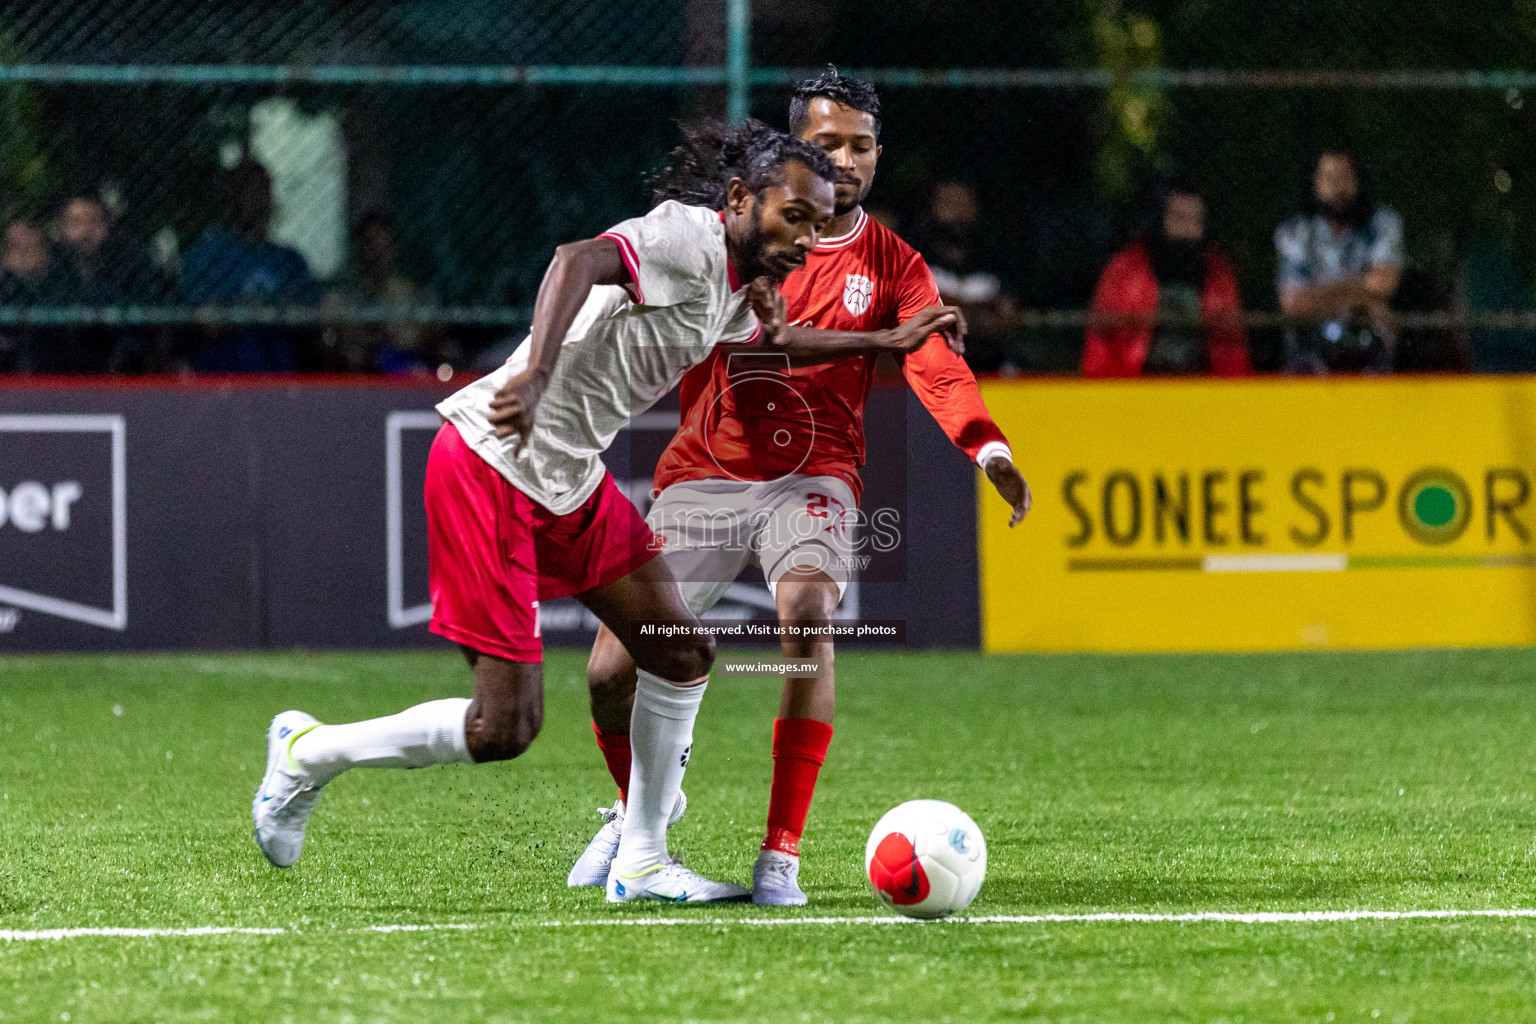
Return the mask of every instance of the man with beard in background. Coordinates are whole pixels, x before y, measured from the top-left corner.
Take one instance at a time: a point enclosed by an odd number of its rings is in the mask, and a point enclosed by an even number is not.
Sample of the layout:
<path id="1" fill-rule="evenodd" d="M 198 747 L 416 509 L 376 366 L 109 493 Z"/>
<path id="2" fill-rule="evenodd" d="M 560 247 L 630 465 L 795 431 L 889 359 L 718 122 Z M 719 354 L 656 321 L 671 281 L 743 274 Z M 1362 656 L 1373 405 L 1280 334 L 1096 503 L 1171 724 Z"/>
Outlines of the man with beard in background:
<path id="1" fill-rule="evenodd" d="M 1241 320 L 1242 306 L 1233 266 L 1219 246 L 1205 238 L 1205 203 L 1196 190 L 1184 183 L 1157 188 L 1137 240 L 1112 258 L 1095 289 L 1083 360 L 1084 377 L 1130 377 L 1156 374 L 1237 376 L 1251 373 L 1247 334 Z"/>
<path id="2" fill-rule="evenodd" d="M 1281 225 L 1274 235 L 1279 264 L 1277 287 L 1280 309 L 1285 314 L 1308 322 L 1286 331 L 1286 370 L 1291 373 L 1320 374 L 1332 371 L 1389 371 L 1393 363 L 1394 336 L 1388 304 L 1399 287 L 1405 263 L 1403 225 L 1397 212 L 1374 204 L 1359 160 L 1344 146 L 1322 148 L 1307 170 L 1305 212 Z"/>

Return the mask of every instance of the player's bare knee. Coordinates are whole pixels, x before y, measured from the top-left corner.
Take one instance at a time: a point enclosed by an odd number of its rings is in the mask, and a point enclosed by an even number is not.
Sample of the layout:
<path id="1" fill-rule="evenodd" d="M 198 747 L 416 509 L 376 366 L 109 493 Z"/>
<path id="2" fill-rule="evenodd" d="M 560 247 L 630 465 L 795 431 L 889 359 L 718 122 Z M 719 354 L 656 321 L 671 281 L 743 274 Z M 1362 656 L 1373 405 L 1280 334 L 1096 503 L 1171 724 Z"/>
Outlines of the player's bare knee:
<path id="1" fill-rule="evenodd" d="M 492 729 L 486 740 L 485 747 L 493 760 L 510 760 L 519 756 L 529 748 L 542 727 L 542 708 L 521 710 L 500 720 Z"/>
<path id="2" fill-rule="evenodd" d="M 712 636 L 706 635 L 690 639 L 677 653 L 677 661 L 676 674 L 670 677 L 675 681 L 683 682 L 699 679 L 708 675 L 712 669 L 716 654 L 716 645 Z"/>
<path id="3" fill-rule="evenodd" d="M 782 622 L 809 625 L 823 625 L 830 621 L 835 612 L 840 596 L 838 584 L 823 571 L 797 568 L 787 572 L 779 578 L 775 591 L 776 609 Z"/>
<path id="4" fill-rule="evenodd" d="M 519 756 L 529 748 L 541 730 L 543 715 L 542 702 L 531 702 L 498 710 L 471 720 L 466 727 L 466 737 L 471 754 L 477 763 L 511 760 Z"/>
<path id="5" fill-rule="evenodd" d="M 835 582 L 822 585 L 804 585 L 795 587 L 787 593 L 780 605 L 781 618 L 791 622 L 806 624 L 824 624 L 830 621 L 837 604 L 837 588 Z"/>
<path id="6" fill-rule="evenodd" d="M 658 648 L 650 652 L 642 667 L 666 680 L 673 682 L 690 682 L 709 675 L 715 659 L 715 643 L 713 637 L 707 635 L 678 640 L 664 647 Z"/>
<path id="7" fill-rule="evenodd" d="M 701 678 L 709 674 L 712 669 L 716 655 L 716 644 L 713 637 L 707 635 L 698 639 L 691 655 L 696 673 L 688 678 L 693 679 Z"/>

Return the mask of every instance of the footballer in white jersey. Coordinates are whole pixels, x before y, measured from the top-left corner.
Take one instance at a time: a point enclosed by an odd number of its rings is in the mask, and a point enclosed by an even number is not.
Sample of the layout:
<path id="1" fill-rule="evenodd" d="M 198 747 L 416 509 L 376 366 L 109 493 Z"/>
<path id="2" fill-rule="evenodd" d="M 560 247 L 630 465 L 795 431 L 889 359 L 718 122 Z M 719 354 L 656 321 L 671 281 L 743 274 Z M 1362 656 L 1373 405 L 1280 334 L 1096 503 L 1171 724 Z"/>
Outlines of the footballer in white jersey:
<path id="1" fill-rule="evenodd" d="M 834 169 L 821 151 L 756 124 L 710 129 L 719 140 L 710 165 L 730 183 L 724 209 L 695 209 L 673 202 L 600 236 L 558 248 L 537 296 L 531 336 L 517 362 L 442 403 L 444 422 L 429 455 L 425 493 L 434 631 L 458 643 L 474 672 L 474 696 L 431 701 L 382 718 L 329 726 L 298 710 L 277 714 L 267 732 L 267 771 L 252 803 L 257 843 L 272 865 L 286 868 L 299 858 L 308 820 L 326 783 L 352 767 L 410 768 L 511 759 L 526 751 L 542 725 L 542 665 L 537 610 L 540 599 L 572 593 L 628 646 L 639 670 L 634 713 L 629 825 L 613 862 L 607 898 L 703 902 L 747 898 L 744 887 L 707 880 L 670 859 L 665 838 L 715 647 L 688 609 L 643 520 L 602 467 L 599 456 L 628 417 L 648 407 L 721 340 L 748 342 L 757 335 L 811 359 L 868 347 L 915 348 L 931 331 L 955 324 L 957 313 L 936 309 L 930 323 L 902 332 L 855 334 L 783 326 L 783 300 L 773 286 L 804 261 L 832 214 Z M 678 622 L 683 630 L 643 642 L 632 636 L 632 622 Z M 680 150 L 674 160 L 701 155 Z"/>
<path id="2" fill-rule="evenodd" d="M 567 514 L 581 505 L 597 487 L 605 472 L 600 457 L 630 420 L 674 388 L 688 369 L 705 359 L 716 343 L 754 343 L 763 331 L 726 250 L 724 217 L 714 211 L 668 200 L 645 216 L 625 221 L 598 237 L 615 245 L 629 279 L 625 284 L 594 287 L 572 323 L 538 404 L 538 415 L 527 435 L 498 436 L 491 422 L 491 402 L 507 383 L 529 371 L 532 343 L 522 344 L 504 366 L 443 401 L 437 410 L 458 429 L 467 444 L 515 487 L 555 514 Z"/>

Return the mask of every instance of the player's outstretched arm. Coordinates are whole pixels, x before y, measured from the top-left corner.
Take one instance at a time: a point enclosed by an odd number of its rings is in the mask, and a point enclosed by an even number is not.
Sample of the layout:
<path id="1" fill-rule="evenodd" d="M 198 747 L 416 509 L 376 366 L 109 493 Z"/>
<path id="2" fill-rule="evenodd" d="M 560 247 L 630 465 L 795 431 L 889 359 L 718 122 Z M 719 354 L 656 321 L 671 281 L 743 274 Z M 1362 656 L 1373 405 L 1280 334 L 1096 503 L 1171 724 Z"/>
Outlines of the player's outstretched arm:
<path id="1" fill-rule="evenodd" d="M 904 354 L 918 350 L 932 334 L 942 334 L 953 352 L 962 352 L 966 327 L 963 315 L 957 306 L 929 306 L 895 328 L 866 332 L 833 331 L 788 324 L 772 334 L 765 328 L 766 343 L 786 351 L 794 362 L 804 364 L 829 361 L 862 353 L 886 351 Z"/>
<path id="2" fill-rule="evenodd" d="M 534 412 L 556 363 L 563 342 L 594 285 L 621 285 L 632 282 L 631 274 L 624 264 L 617 242 L 601 237 L 558 246 L 541 285 L 535 303 L 530 339 L 530 356 L 527 368 L 509 379 L 492 399 L 490 421 L 500 439 L 517 434 L 524 444 L 532 429 Z"/>
<path id="3" fill-rule="evenodd" d="M 917 395 L 955 445 L 976 460 L 997 492 L 1011 507 L 1010 526 L 1017 526 L 1029 512 L 1032 496 L 1025 478 L 1014 464 L 1005 436 L 989 415 L 973 374 L 963 360 L 950 347 L 934 339 L 901 359 L 904 374 Z M 906 310 L 925 302 L 937 292 L 925 265 L 918 264 L 920 272 L 908 278 L 914 290 L 902 304 Z M 931 306 L 921 306 L 915 317 Z"/>

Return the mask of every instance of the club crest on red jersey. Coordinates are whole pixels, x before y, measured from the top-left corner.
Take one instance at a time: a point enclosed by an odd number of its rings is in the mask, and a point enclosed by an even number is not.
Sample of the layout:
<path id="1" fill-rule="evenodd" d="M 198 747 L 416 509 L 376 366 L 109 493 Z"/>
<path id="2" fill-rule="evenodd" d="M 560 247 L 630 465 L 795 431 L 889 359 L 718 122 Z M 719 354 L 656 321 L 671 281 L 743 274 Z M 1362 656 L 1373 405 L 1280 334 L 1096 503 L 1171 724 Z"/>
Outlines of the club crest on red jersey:
<path id="1" fill-rule="evenodd" d="M 862 275 L 850 274 L 846 276 L 843 294 L 843 304 L 850 314 L 856 317 L 865 313 L 872 303 L 874 287 L 870 279 Z"/>

